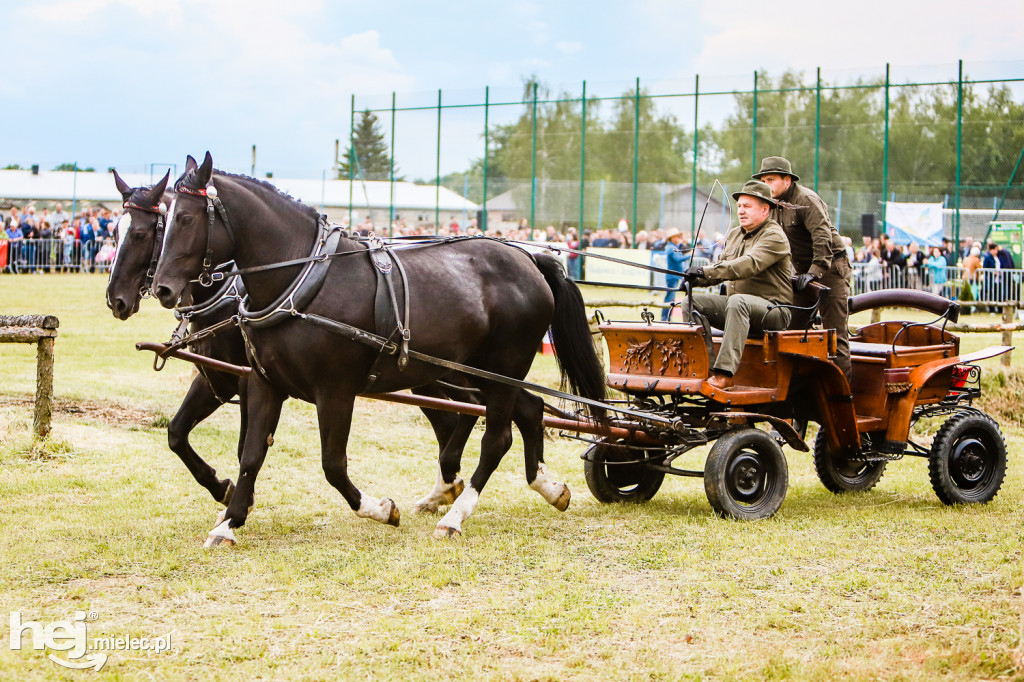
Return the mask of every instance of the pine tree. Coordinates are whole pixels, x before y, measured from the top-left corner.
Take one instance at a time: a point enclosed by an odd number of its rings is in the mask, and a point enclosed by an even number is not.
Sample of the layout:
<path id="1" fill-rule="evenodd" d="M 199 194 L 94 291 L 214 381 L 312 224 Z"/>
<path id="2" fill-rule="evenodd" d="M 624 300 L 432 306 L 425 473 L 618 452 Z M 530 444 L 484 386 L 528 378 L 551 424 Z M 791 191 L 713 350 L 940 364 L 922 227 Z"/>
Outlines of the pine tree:
<path id="1" fill-rule="evenodd" d="M 343 180 L 352 177 L 358 179 L 388 181 L 391 177 L 391 158 L 388 153 L 388 147 L 378 119 L 371 111 L 367 110 L 360 113 L 352 138 L 352 144 L 346 149 L 342 159 L 338 166 L 338 177 Z M 394 178 L 399 180 L 396 165 Z"/>

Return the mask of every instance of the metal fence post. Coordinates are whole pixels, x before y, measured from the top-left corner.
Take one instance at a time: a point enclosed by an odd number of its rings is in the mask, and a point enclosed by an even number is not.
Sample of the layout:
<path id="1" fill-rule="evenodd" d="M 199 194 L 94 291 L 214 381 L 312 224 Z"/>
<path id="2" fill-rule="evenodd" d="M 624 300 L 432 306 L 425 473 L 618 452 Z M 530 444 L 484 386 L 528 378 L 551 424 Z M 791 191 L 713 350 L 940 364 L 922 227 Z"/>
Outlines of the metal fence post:
<path id="1" fill-rule="evenodd" d="M 758 100 L 758 73 L 755 69 L 754 76 L 753 103 L 752 110 L 752 147 L 751 170 L 751 175 L 757 172 L 757 122 Z"/>
<path id="2" fill-rule="evenodd" d="M 695 77 L 694 102 L 694 122 L 693 145 L 693 158 L 691 174 L 691 244 L 695 243 L 696 225 L 696 194 L 699 141 L 698 130 L 699 80 L 699 73 Z"/>
<path id="3" fill-rule="evenodd" d="M 531 198 L 530 231 L 536 229 L 535 222 L 536 200 L 537 183 L 536 170 L 537 134 L 537 110 L 538 84 L 535 80 L 533 84 L 532 113 L 532 141 L 531 164 Z M 532 239 L 532 235 L 528 238 Z"/>
<path id="4" fill-rule="evenodd" d="M 355 95 L 352 93 L 351 100 L 350 125 L 350 136 L 349 157 L 348 161 L 349 169 L 349 198 L 348 207 L 349 227 L 350 231 L 354 228 L 353 213 L 354 162 L 355 157 L 354 142 L 354 128 L 355 106 Z"/>
<path id="5" fill-rule="evenodd" d="M 584 209 L 585 176 L 586 156 L 586 114 L 587 110 L 586 91 L 586 81 L 582 81 L 581 102 L 581 139 L 580 162 L 580 184 L 579 217 L 578 236 L 581 240 L 583 233 Z"/>
<path id="6" fill-rule="evenodd" d="M 632 247 L 635 248 L 636 244 L 635 238 L 637 226 L 638 175 L 639 142 L 640 128 L 640 80 L 638 76 L 636 82 L 634 116 L 634 140 L 633 149 L 634 153 L 633 166 L 633 187 L 632 226 Z"/>
<path id="7" fill-rule="evenodd" d="M 394 188 L 395 178 L 394 174 L 395 164 L 395 133 L 396 95 L 393 90 L 392 96 L 391 117 L 391 151 L 389 181 L 389 219 L 388 232 L 389 236 L 393 236 L 393 226 L 395 221 L 394 198 Z"/>
<path id="8" fill-rule="evenodd" d="M 962 127 L 963 105 L 963 60 L 958 61 L 957 106 L 957 127 L 956 150 L 956 199 L 954 230 L 955 234 L 954 242 L 959 250 L 960 238 L 960 218 L 961 196 L 962 166 Z"/>
<path id="9" fill-rule="evenodd" d="M 884 98 L 884 114 L 883 163 L 882 211 L 882 230 L 886 230 L 886 205 L 888 190 L 888 168 L 889 124 L 890 90 L 890 64 L 886 63 L 886 68 Z"/>
<path id="10" fill-rule="evenodd" d="M 817 66 L 816 87 L 815 135 L 814 168 L 813 188 L 816 193 L 818 191 L 819 165 L 821 106 L 821 68 Z"/>
<path id="11" fill-rule="evenodd" d="M 487 229 L 488 215 L 487 207 L 488 185 L 488 167 L 489 145 L 489 86 L 485 86 L 484 121 L 484 144 L 483 167 L 483 198 L 480 230 L 486 233 Z"/>
<path id="12" fill-rule="evenodd" d="M 436 236 L 439 232 L 440 220 L 439 213 L 440 166 L 441 146 L 442 97 L 442 90 L 439 89 L 438 94 L 437 117 L 437 138 L 436 161 L 435 198 L 435 219 L 434 224 Z"/>

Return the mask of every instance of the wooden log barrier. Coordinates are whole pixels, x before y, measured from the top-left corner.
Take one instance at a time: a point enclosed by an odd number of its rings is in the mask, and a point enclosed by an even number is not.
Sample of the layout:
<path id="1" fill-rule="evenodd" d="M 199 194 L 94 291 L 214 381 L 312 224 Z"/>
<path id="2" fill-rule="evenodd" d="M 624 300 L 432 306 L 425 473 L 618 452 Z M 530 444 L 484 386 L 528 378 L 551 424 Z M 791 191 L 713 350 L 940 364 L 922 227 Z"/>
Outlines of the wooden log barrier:
<path id="1" fill-rule="evenodd" d="M 33 418 L 33 432 L 37 438 L 44 438 L 50 431 L 52 414 L 54 343 L 59 325 L 58 317 L 47 315 L 6 316 L 0 315 L 0 343 L 37 343 L 37 369 L 35 402 Z"/>

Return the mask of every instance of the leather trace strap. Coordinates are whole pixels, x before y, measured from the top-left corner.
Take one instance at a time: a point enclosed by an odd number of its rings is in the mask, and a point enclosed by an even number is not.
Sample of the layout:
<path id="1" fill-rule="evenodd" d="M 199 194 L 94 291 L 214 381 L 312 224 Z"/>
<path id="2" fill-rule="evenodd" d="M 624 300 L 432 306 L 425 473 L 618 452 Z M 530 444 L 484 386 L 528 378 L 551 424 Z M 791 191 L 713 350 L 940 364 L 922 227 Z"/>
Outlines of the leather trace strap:
<path id="1" fill-rule="evenodd" d="M 537 384 L 520 380 L 415 351 L 409 349 L 409 358 L 480 378 L 565 400 L 627 415 L 643 423 L 657 423 L 674 430 L 685 428 L 680 418 L 668 418 L 649 412 L 643 412 L 556 390 Z M 350 340 L 375 348 L 387 354 L 394 355 L 398 353 L 398 346 L 382 337 L 349 324 L 313 314 L 297 313 L 297 317 L 313 325 L 330 331 Z"/>

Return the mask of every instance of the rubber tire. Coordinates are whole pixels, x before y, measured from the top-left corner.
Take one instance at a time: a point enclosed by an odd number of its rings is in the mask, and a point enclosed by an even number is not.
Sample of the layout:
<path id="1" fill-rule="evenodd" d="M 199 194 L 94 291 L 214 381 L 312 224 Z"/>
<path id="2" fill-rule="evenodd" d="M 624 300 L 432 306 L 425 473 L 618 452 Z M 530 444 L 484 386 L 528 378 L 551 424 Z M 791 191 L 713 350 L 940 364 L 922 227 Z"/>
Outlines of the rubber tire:
<path id="1" fill-rule="evenodd" d="M 656 471 L 639 464 L 608 464 L 617 460 L 636 459 L 629 452 L 616 448 L 606 447 L 602 441 L 591 446 L 585 454 L 584 469 L 585 478 L 589 489 L 597 500 L 604 503 L 643 502 L 650 500 L 660 488 L 665 476 L 664 472 Z M 614 441 L 620 444 L 629 444 L 623 441 Z"/>
<path id="2" fill-rule="evenodd" d="M 837 463 L 828 450 L 824 429 L 819 429 L 813 445 L 813 459 L 815 470 L 819 479 L 826 489 L 837 494 L 868 491 L 874 487 L 885 473 L 887 461 L 874 462 L 856 463 L 856 469 L 854 463 L 846 461 L 837 467 Z"/>
<path id="3" fill-rule="evenodd" d="M 983 504 L 993 499 L 1000 489 L 1006 472 L 1007 452 L 1006 444 L 998 424 L 988 415 L 973 410 L 956 413 L 945 422 L 934 439 L 929 457 L 929 475 L 934 490 L 941 501 L 947 505 L 976 503 Z"/>
<path id="4" fill-rule="evenodd" d="M 788 466 L 781 446 L 766 432 L 753 428 L 745 428 L 732 431 L 720 437 L 711 448 L 706 461 L 704 476 L 705 491 L 712 507 L 719 516 L 739 520 L 757 520 L 770 517 L 776 513 L 784 501 L 788 488 Z"/>

